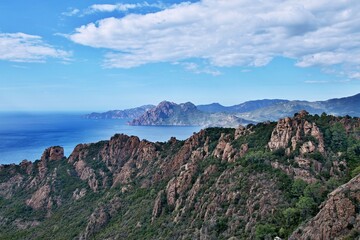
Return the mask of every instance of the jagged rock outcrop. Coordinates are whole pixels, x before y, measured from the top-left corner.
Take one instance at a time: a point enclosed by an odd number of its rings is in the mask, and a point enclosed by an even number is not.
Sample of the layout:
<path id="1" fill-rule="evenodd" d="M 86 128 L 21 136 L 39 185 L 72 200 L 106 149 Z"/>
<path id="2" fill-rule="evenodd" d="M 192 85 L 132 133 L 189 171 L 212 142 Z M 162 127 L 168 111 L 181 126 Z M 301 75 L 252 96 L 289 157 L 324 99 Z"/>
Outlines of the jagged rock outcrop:
<path id="1" fill-rule="evenodd" d="M 295 167 L 290 165 L 285 165 L 278 162 L 272 162 L 271 165 L 273 168 L 282 170 L 283 171 L 288 175 L 293 177 L 296 179 L 300 179 L 308 183 L 314 183 L 318 181 L 317 177 L 321 170 L 321 164 L 316 161 L 317 160 L 312 160 L 300 158 L 296 158 L 295 161 L 299 167 Z M 314 176 L 314 172 L 311 168 L 311 164 L 314 164 L 315 174 Z"/>
<path id="2" fill-rule="evenodd" d="M 290 140 L 291 139 L 292 131 L 291 118 L 287 117 L 288 118 L 280 119 L 275 129 L 272 133 L 272 135 L 269 143 L 268 144 L 270 150 L 276 150 L 282 148 L 287 148 Z"/>
<path id="3" fill-rule="evenodd" d="M 19 187 L 20 187 L 24 180 L 24 176 L 21 175 L 21 174 L 17 174 L 11 177 L 5 182 L 0 183 L 0 196 L 9 199 L 13 196 L 13 190 Z"/>
<path id="4" fill-rule="evenodd" d="M 234 162 L 234 157 L 237 151 L 233 148 L 231 144 L 232 137 L 229 133 L 228 135 L 222 134 L 214 151 L 213 155 L 214 157 L 222 159 L 223 161 Z"/>
<path id="5" fill-rule="evenodd" d="M 299 113 L 295 114 L 293 118 L 288 117 L 284 119 L 280 119 L 272 132 L 268 147 L 271 151 L 285 149 L 285 152 L 288 156 L 297 151 L 301 155 L 293 158 L 296 165 L 289 164 L 289 159 L 286 164 L 275 161 L 271 163 L 272 167 L 283 170 L 288 175 L 306 181 L 304 182 L 312 183 L 317 182 L 321 177 L 323 171 L 329 171 L 330 176 L 338 178 L 347 167 L 346 163 L 342 159 L 341 154 L 333 156 L 333 160 L 327 163 L 327 166 L 310 156 L 317 156 L 317 158 L 323 158 L 327 155 L 325 146 L 324 133 L 321 132 L 320 129 L 315 122 L 310 122 L 307 120 L 308 112 L 304 111 L 300 111 Z M 358 126 L 358 119 L 350 119 L 346 120 L 333 117 L 330 119 L 334 123 L 339 123 L 343 124 L 348 123 L 348 127 L 343 126 L 348 129 L 348 133 L 356 131 L 353 127 Z M 322 156 L 316 155 L 320 153 Z M 340 170 L 341 167 L 344 170 Z"/>
<path id="6" fill-rule="evenodd" d="M 77 172 L 81 180 L 87 180 L 89 187 L 95 192 L 96 192 L 99 186 L 99 183 L 96 176 L 95 171 L 95 170 L 87 166 L 86 162 L 82 160 L 78 161 L 74 164 L 76 172 Z"/>
<path id="7" fill-rule="evenodd" d="M 111 182 L 113 187 L 120 183 L 124 184 L 130 181 L 134 172 L 142 168 L 144 164 L 158 157 L 158 153 L 156 144 L 144 140 L 140 141 L 139 137 L 131 136 L 127 136 L 123 134 L 117 134 L 110 139 L 110 141 L 104 141 L 97 144 L 80 144 L 76 146 L 73 152 L 70 156 L 68 162 L 73 164 L 78 175 L 82 180 L 87 180 L 89 185 L 93 191 L 97 191 L 99 187 L 105 188 L 109 181 Z M 95 160 L 103 162 L 106 167 L 106 171 L 112 173 L 108 176 L 104 171 L 101 172 L 91 168 L 87 162 L 91 162 Z M 97 178 L 103 174 L 103 181 L 100 183 Z M 96 149 L 96 154 L 92 156 L 92 152 L 88 149 Z M 146 173 L 142 172 L 139 172 L 140 175 Z M 110 179 L 104 180 L 105 177 Z"/>
<path id="8" fill-rule="evenodd" d="M 178 184 L 177 183 L 176 178 L 172 178 L 168 183 L 166 188 L 166 192 L 167 204 L 170 206 L 175 206 L 176 200 L 177 190 L 176 188 Z"/>
<path id="9" fill-rule="evenodd" d="M 241 124 L 247 124 L 253 122 L 243 119 L 239 118 L 231 114 L 225 113 L 213 113 L 203 112 L 197 109 L 195 105 L 189 102 L 178 104 L 172 102 L 164 101 L 153 108 L 147 111 L 141 116 L 128 123 L 131 125 L 169 125 L 192 126 L 202 126 L 207 127 L 211 126 L 224 127 L 235 127 Z"/>
<path id="10" fill-rule="evenodd" d="M 85 188 L 83 188 L 80 190 L 77 188 L 73 193 L 72 197 L 74 200 L 78 200 L 80 199 L 86 195 L 87 191 Z"/>
<path id="11" fill-rule="evenodd" d="M 341 186 L 329 194 L 327 200 L 320 206 L 320 210 L 318 214 L 304 225 L 298 229 L 290 236 L 289 240 L 302 239 L 317 239 L 321 240 L 342 239 L 358 239 L 360 228 L 360 215 L 358 210 L 360 202 L 360 174 L 347 183 Z"/>
<path id="12" fill-rule="evenodd" d="M 61 160 L 65 157 L 64 154 L 64 149 L 62 147 L 58 146 L 54 146 L 54 147 L 47 148 L 43 153 L 41 159 L 41 161 L 45 161 L 49 160 L 52 161 Z"/>
<path id="13" fill-rule="evenodd" d="M 165 196 L 164 195 L 164 190 L 161 190 L 157 195 L 157 196 L 155 200 L 153 209 L 152 214 L 152 222 L 158 217 L 159 217 L 162 212 L 163 206 L 163 200 Z"/>
<path id="14" fill-rule="evenodd" d="M 301 154 L 310 153 L 317 151 L 324 154 L 324 139 L 322 134 L 318 128 L 315 123 L 309 123 L 305 118 L 309 113 L 305 111 L 301 111 L 297 114 L 295 114 L 294 118 L 287 117 L 279 120 L 277 126 L 273 131 L 268 146 L 271 151 L 282 149 L 286 149 L 286 153 L 289 154 L 293 151 L 295 151 L 297 147 L 300 147 Z M 298 146 L 299 142 L 307 136 L 314 137 L 318 143 L 317 144 L 312 141 L 305 142 L 300 146 Z"/>
<path id="15" fill-rule="evenodd" d="M 151 142 L 122 134 L 116 134 L 108 141 L 78 145 L 67 159 L 61 162 L 62 154 L 54 148 L 47 149 L 40 160 L 34 162 L 24 161 L 18 165 L 0 165 L 0 239 L 18 239 L 13 230 L 15 226 L 21 234 L 29 234 L 22 228 L 29 227 L 34 229 L 30 239 L 47 239 L 53 236 L 62 239 L 228 239 L 236 235 L 240 239 L 272 239 L 276 236 L 287 238 L 293 229 L 313 215 L 327 193 L 354 172 L 360 145 L 358 134 L 358 119 L 323 116 L 311 116 L 303 111 L 291 118 L 283 119 L 276 123 L 263 123 L 255 125 L 239 126 L 235 129 L 225 128 L 211 128 L 202 130 L 183 141 L 172 138 L 166 142 Z M 311 225 L 304 226 L 292 236 L 305 233 L 311 236 L 327 238 L 326 231 L 336 234 L 341 231 L 340 236 L 349 236 L 360 227 L 353 219 L 357 220 L 357 179 L 330 195 L 330 202 L 325 202 L 322 206 L 319 219 L 313 218 Z M 307 209 L 308 216 L 301 214 L 299 202 L 310 197 L 311 211 Z M 331 144 L 331 140 L 339 136 L 346 140 L 348 145 Z M 294 214 L 286 217 L 300 222 L 286 222 L 284 214 L 285 209 Z M 323 235 L 317 235 L 311 230 L 311 226 L 321 229 Z M 329 216 L 335 216 L 339 221 L 331 222 Z M 17 216 L 9 214 L 10 210 Z M 348 230 L 338 230 L 344 227 Z"/>
<path id="16" fill-rule="evenodd" d="M 30 199 L 26 200 L 26 204 L 34 209 L 38 209 L 46 207 L 51 205 L 50 193 L 51 189 L 49 185 L 45 185 L 41 187 L 32 195 L 32 196 Z"/>
<path id="17" fill-rule="evenodd" d="M 175 103 L 166 101 L 162 101 L 154 108 L 147 111 L 141 116 L 138 118 L 133 120 L 130 124 L 133 125 L 192 125 L 191 121 L 194 119 L 189 119 L 186 115 L 190 114 L 194 116 L 192 117 L 203 118 L 204 114 L 197 109 L 195 105 L 189 102 L 180 104 Z"/>
<path id="18" fill-rule="evenodd" d="M 27 160 L 24 160 L 20 162 L 20 166 L 22 170 L 23 169 L 27 174 L 31 174 L 33 170 L 33 166 L 32 162 Z"/>

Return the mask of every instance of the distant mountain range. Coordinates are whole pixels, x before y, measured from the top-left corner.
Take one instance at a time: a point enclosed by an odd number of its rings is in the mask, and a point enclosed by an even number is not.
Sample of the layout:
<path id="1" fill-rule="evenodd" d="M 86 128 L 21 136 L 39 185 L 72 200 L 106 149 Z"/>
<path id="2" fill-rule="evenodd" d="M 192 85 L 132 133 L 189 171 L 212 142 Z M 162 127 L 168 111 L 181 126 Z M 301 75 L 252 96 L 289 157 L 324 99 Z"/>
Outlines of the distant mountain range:
<path id="1" fill-rule="evenodd" d="M 273 99 L 263 99 L 265 100 L 260 100 L 248 101 L 237 105 L 229 106 L 224 106 L 218 103 L 214 103 L 205 105 L 198 105 L 197 108 L 202 111 L 212 113 L 220 112 L 233 113 L 238 113 L 249 112 L 254 110 L 271 106 L 276 104 L 287 103 L 289 102 L 289 100 Z"/>
<path id="2" fill-rule="evenodd" d="M 134 119 L 128 124 L 133 125 L 198 125 L 206 127 L 211 126 L 227 126 L 232 127 L 241 124 L 245 124 L 270 120 L 277 120 L 286 116 L 291 116 L 295 113 L 301 110 L 305 110 L 312 114 L 321 114 L 324 112 L 328 114 L 340 116 L 341 115 L 360 116 L 360 93 L 353 96 L 323 101 L 316 101 L 312 102 L 308 101 L 275 99 L 268 99 L 249 101 L 239 104 L 231 106 L 224 106 L 218 103 L 196 106 L 190 102 L 179 104 L 166 101 L 161 102 L 158 106 L 151 105 L 147 105 L 136 108 L 123 110 L 115 110 L 102 113 L 92 113 L 85 116 L 86 118 L 105 119 L 119 119 L 121 118 Z"/>
<path id="3" fill-rule="evenodd" d="M 84 116 L 85 118 L 94 119 L 124 119 L 133 118 L 131 119 L 137 118 L 144 114 L 147 111 L 155 107 L 154 105 L 146 105 L 135 108 L 122 110 L 113 110 L 101 113 L 94 112 L 90 114 L 88 114 Z"/>
<path id="4" fill-rule="evenodd" d="M 357 117 L 360 116 L 360 94 L 358 94 L 353 96 L 341 98 L 334 99 L 330 99 L 325 101 L 317 101 L 313 102 L 307 101 L 297 101 L 299 100 L 285 102 L 281 102 L 265 107 L 256 109 L 252 111 L 247 112 L 238 114 L 236 116 L 244 118 L 250 120 L 258 122 L 269 120 L 277 120 L 280 118 L 287 116 L 291 116 L 295 113 L 301 110 L 305 110 L 312 114 L 320 114 L 325 113 L 331 115 L 341 116 L 346 115 Z"/>
<path id="5" fill-rule="evenodd" d="M 211 126 L 232 127 L 239 126 L 237 125 L 241 124 L 245 125 L 252 122 L 227 113 L 218 113 L 220 112 L 210 113 L 201 111 L 193 104 L 189 102 L 180 104 L 172 103 L 174 102 L 163 101 L 157 106 L 147 111 L 141 116 L 135 119 L 128 124 L 133 125 L 178 125 L 182 126 L 193 125 L 207 127 Z"/>

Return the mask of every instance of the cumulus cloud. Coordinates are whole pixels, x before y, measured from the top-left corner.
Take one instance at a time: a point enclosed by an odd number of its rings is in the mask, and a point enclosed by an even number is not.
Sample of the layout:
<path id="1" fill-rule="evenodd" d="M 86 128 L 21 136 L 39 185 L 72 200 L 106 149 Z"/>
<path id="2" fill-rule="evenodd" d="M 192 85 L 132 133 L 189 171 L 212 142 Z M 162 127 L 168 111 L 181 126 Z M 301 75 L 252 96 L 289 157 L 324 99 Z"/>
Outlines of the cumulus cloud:
<path id="1" fill-rule="evenodd" d="M 40 36 L 30 35 L 23 33 L 0 33 L 0 60 L 5 60 L 15 62 L 44 62 L 48 58 L 56 58 L 67 61 L 71 55 L 71 53 L 61 50 L 57 49 L 52 46 L 45 43 Z"/>
<path id="2" fill-rule="evenodd" d="M 356 0 L 341 0 L 337 1 L 319 0 L 266 0 L 204 0 L 194 3 L 187 2 L 169 7 L 158 12 L 145 14 L 131 14 L 121 18 L 107 18 L 79 27 L 68 37 L 73 41 L 80 44 L 97 48 L 103 48 L 111 50 L 105 56 L 105 65 L 111 67 L 128 68 L 155 62 L 173 62 L 196 58 L 204 59 L 214 66 L 222 67 L 233 66 L 252 66 L 256 67 L 266 65 L 275 57 L 284 57 L 296 60 L 297 67 L 322 66 L 342 66 L 350 76 L 356 77 L 360 75 L 356 68 L 360 63 L 360 2 Z M 102 9 L 114 11 L 114 6 L 108 6 Z"/>

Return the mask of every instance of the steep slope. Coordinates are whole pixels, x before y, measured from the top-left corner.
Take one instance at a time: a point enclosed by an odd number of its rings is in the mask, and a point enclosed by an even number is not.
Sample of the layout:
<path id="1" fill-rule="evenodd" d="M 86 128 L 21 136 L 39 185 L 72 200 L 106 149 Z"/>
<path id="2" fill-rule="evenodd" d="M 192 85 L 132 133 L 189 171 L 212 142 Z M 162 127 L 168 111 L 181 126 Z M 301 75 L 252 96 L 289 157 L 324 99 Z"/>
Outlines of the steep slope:
<path id="1" fill-rule="evenodd" d="M 207 127 L 211 126 L 234 127 L 238 126 L 240 124 L 246 124 L 251 122 L 225 113 L 217 113 L 211 114 L 200 111 L 195 105 L 189 102 L 180 104 L 172 103 L 174 102 L 162 101 L 159 105 L 152 109 L 151 109 L 138 118 L 130 122 L 130 125 L 180 125 L 178 126 L 194 125 Z"/>
<path id="2" fill-rule="evenodd" d="M 359 171 L 360 135 L 360 122 L 359 118 L 309 115 L 305 112 L 300 112 L 293 117 L 274 122 L 267 122 L 235 128 L 210 128 L 200 131 L 183 142 L 173 138 L 163 143 L 153 143 L 131 136 L 117 134 L 108 141 L 78 145 L 68 158 L 64 157 L 62 147 L 53 147 L 46 150 L 41 159 L 33 163 L 25 161 L 18 165 L 0 165 L 0 239 L 228 239 L 232 237 L 239 239 L 272 239 L 276 237 L 286 238 L 303 223 L 314 217 L 318 212 L 318 207 L 334 189 L 348 180 L 350 175 Z"/>
<path id="3" fill-rule="evenodd" d="M 94 112 L 90 114 L 84 115 L 84 118 L 93 119 L 132 119 L 137 118 L 143 114 L 150 109 L 156 107 L 153 105 L 146 105 L 135 108 L 122 110 L 113 110 L 101 113 L 98 113 Z"/>
<path id="4" fill-rule="evenodd" d="M 329 114 L 338 115 L 342 115 L 359 116 L 360 112 L 360 94 L 359 94 L 352 96 L 343 98 L 333 99 L 328 100 L 324 102 L 325 108 L 327 113 Z"/>
<path id="5" fill-rule="evenodd" d="M 328 199 L 322 204 L 319 212 L 315 217 L 310 220 L 303 226 L 296 230 L 289 239 L 317 239 L 321 240 L 332 239 L 359 239 L 360 235 L 360 215 L 359 211 L 360 197 L 360 175 L 357 176 L 345 184 L 341 186 L 329 194 Z"/>

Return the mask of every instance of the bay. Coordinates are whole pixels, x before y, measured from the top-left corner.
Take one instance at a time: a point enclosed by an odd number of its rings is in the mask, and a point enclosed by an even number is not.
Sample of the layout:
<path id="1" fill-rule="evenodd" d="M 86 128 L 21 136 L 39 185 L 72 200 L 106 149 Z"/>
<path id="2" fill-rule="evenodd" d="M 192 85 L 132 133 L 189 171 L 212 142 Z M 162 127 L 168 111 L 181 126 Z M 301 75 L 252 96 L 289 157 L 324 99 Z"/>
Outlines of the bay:
<path id="1" fill-rule="evenodd" d="M 89 143 L 103 140 L 107 140 L 116 133 L 122 133 L 137 136 L 141 139 L 145 139 L 153 142 L 158 141 L 163 142 L 169 140 L 171 136 L 181 140 L 188 139 L 194 132 L 198 132 L 201 128 L 196 126 L 130 126 L 126 124 L 131 119 L 88 119 L 82 118 L 83 113 L 0 113 L 0 164 L 18 163 L 25 159 L 33 161 L 40 158 L 42 153 L 47 147 L 54 146 L 60 146 L 64 147 L 65 155 L 69 156 L 77 144 L 82 143 Z"/>

